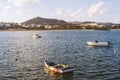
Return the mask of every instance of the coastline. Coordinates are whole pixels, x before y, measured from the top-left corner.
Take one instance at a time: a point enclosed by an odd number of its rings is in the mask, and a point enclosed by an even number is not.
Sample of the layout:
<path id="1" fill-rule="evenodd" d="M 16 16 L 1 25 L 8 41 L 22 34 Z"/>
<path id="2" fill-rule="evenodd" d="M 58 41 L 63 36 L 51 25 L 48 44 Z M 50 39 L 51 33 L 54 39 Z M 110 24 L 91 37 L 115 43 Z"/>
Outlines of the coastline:
<path id="1" fill-rule="evenodd" d="M 32 30 L 20 29 L 15 30 L 17 29 L 11 29 L 13 30 L 0 30 L 0 32 L 4 32 L 8 31 L 12 32 L 13 31 L 43 31 L 54 30 L 58 31 L 56 30 L 75 30 L 88 31 L 107 31 L 116 30 L 120 30 L 120 29 L 116 29 L 104 30 L 100 30 L 88 29 L 47 29 L 35 30 L 34 29 Z"/>

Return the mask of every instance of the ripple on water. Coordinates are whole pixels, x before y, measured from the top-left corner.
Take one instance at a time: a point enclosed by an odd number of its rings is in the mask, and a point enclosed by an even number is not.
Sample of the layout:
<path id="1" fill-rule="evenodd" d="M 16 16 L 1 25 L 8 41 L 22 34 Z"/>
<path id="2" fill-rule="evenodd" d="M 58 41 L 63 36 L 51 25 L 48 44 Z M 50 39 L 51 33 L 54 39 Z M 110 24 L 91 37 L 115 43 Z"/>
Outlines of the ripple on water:
<path id="1" fill-rule="evenodd" d="M 61 31 L 57 30 L 59 31 L 30 31 L 26 32 L 26 31 L 5 32 L 0 32 L 0 37 L 1 35 L 0 42 L 0 79 L 3 80 L 48 80 L 52 79 L 68 80 L 69 77 L 69 80 L 119 80 L 120 78 L 120 54 L 119 56 L 120 48 L 119 44 L 120 42 L 120 37 L 118 37 L 120 33 L 119 31 L 81 31 L 77 30 L 72 31 L 72 30 Z M 63 75 L 50 73 L 46 73 L 44 70 L 44 64 L 43 62 L 45 59 L 53 61 L 60 63 L 68 64 L 75 67 L 76 69 L 71 76 L 71 74 L 65 74 Z M 113 47 L 89 47 L 86 45 L 86 41 L 93 41 L 95 40 L 103 41 L 107 41 L 109 40 L 114 44 Z M 41 34 L 42 38 L 37 39 L 33 39 L 31 36 L 35 33 Z M 114 50 L 116 50 L 116 53 L 114 53 Z"/>

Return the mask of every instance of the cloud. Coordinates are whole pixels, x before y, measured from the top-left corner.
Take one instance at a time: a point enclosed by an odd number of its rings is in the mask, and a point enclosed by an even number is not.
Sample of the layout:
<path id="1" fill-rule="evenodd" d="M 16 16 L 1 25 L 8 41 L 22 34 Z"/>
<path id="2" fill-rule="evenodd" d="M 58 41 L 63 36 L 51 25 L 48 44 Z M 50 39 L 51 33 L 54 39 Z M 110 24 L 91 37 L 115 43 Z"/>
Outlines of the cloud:
<path id="1" fill-rule="evenodd" d="M 74 18 L 80 18 L 82 15 L 81 16 L 82 12 L 82 8 L 80 8 L 74 12 L 71 12 L 69 15 L 69 17 Z"/>
<path id="2" fill-rule="evenodd" d="M 68 19 L 66 20 L 71 19 L 80 19 L 78 18 L 82 17 L 83 14 L 82 9 L 83 8 L 79 8 L 75 11 L 70 10 L 72 9 L 66 9 L 66 10 L 62 8 L 57 8 L 54 13 L 53 12 L 51 16 L 58 17 L 56 18 L 63 19 Z"/>
<path id="3" fill-rule="evenodd" d="M 63 15 L 63 8 L 58 8 L 54 11 L 56 12 L 51 15 L 53 16 L 59 16 Z"/>
<path id="4" fill-rule="evenodd" d="M 67 13 L 63 18 L 64 19 L 69 20 L 67 21 L 76 20 L 74 21 L 78 20 L 81 20 L 85 18 L 85 12 L 83 11 L 83 7 L 82 9 L 81 7 L 77 9 L 73 11 L 74 10 L 69 10 L 71 11 Z"/>
<path id="5" fill-rule="evenodd" d="M 102 15 L 107 12 L 107 9 L 104 7 L 105 3 L 103 2 L 99 2 L 99 3 L 91 5 L 92 6 L 88 9 L 87 14 L 88 12 L 88 17 L 92 17 L 98 15 Z"/>
<path id="6" fill-rule="evenodd" d="M 0 1 L 0 6 L 2 6 L 3 5 Z"/>
<path id="7" fill-rule="evenodd" d="M 120 25 L 120 20 L 118 19 L 116 19 L 112 22 L 117 23 L 119 23 Z"/>
<path id="8" fill-rule="evenodd" d="M 17 7 L 23 7 L 23 6 L 35 3 L 40 3 L 41 0 L 8 0 L 7 3 Z"/>
<path id="9" fill-rule="evenodd" d="M 24 14 L 22 13 L 24 12 L 19 9 L 12 8 L 14 7 L 10 5 L 0 5 L 1 12 L 0 16 L 4 17 L 6 17 L 4 18 L 14 16 L 21 15 Z"/>
<path id="10" fill-rule="evenodd" d="M 23 11 L 19 9 L 19 11 L 18 9 L 15 13 L 19 15 L 23 15 Z"/>
<path id="11" fill-rule="evenodd" d="M 56 15 L 62 15 L 63 11 L 63 8 L 57 8 L 56 11 Z"/>
<path id="12" fill-rule="evenodd" d="M 111 22 L 120 23 L 120 14 L 115 14 L 116 15 L 113 15 L 112 19 L 114 20 Z"/>
<path id="13" fill-rule="evenodd" d="M 4 10 L 8 10 L 13 8 L 9 5 L 8 5 L 4 7 Z"/>
<path id="14" fill-rule="evenodd" d="M 67 12 L 70 13 L 71 11 L 72 10 L 68 9 Z"/>
<path id="15" fill-rule="evenodd" d="M 6 14 L 6 13 L 11 11 L 12 9 L 13 8 L 9 5 L 4 5 L 0 3 L 0 7 L 1 13 L 0 15 L 2 16 Z"/>

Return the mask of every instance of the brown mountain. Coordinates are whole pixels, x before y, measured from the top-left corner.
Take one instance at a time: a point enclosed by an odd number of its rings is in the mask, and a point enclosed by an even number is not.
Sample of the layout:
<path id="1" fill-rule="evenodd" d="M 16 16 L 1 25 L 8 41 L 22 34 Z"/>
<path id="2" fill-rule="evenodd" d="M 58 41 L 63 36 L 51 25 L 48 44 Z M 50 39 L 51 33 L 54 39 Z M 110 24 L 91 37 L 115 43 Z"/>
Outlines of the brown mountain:
<path id="1" fill-rule="evenodd" d="M 32 19 L 31 19 L 22 23 L 23 24 L 27 25 L 32 24 L 66 24 L 68 23 L 63 20 L 53 19 L 45 18 L 37 17 Z"/>

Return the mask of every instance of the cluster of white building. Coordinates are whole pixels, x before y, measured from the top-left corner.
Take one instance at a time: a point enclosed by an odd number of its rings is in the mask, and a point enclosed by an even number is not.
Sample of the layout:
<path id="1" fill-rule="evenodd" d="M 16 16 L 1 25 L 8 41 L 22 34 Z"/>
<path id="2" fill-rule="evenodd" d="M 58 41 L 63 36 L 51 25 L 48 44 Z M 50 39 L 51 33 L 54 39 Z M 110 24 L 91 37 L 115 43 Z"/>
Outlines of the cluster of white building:
<path id="1" fill-rule="evenodd" d="M 11 27 L 12 24 L 10 23 L 0 22 L 0 27 Z"/>
<path id="2" fill-rule="evenodd" d="M 63 29 L 61 28 L 65 29 L 63 28 L 69 28 L 77 26 L 77 27 L 81 28 L 86 29 L 87 25 L 88 26 L 95 28 L 93 27 L 102 28 L 112 27 L 110 28 L 115 27 L 119 27 L 120 25 L 119 23 L 119 25 L 115 24 L 105 23 L 94 23 L 96 22 L 90 23 L 86 23 L 76 24 L 72 25 L 74 24 L 24 24 L 12 23 L 0 22 L 0 28 L 7 28 L 12 27 L 10 28 L 14 27 L 13 28 L 16 26 L 19 26 L 19 28 L 39 28 L 52 29 Z"/>
<path id="3" fill-rule="evenodd" d="M 71 25 L 73 24 L 65 24 L 64 27 L 62 26 L 64 25 L 56 24 L 51 24 L 53 25 L 49 24 L 51 25 L 47 24 L 27 24 L 29 25 L 23 24 L 22 27 L 29 28 L 43 28 L 44 27 L 46 29 L 55 29 L 60 28 L 58 29 L 62 28 L 66 27 L 66 28 L 69 27 L 70 29 L 69 25 L 70 26 L 72 27 L 77 26 L 81 28 L 86 29 L 87 26 L 93 27 L 94 29 L 94 27 L 101 28 L 108 28 L 112 26 L 110 23 L 98 23 L 92 22 L 94 23 L 85 23 L 77 24 Z"/>
<path id="4" fill-rule="evenodd" d="M 103 23 L 105 24 L 99 23 L 86 23 L 84 24 L 80 24 L 80 25 L 85 27 L 88 26 L 92 26 L 95 27 L 93 26 L 100 27 L 108 27 L 112 26 L 108 23 Z"/>
<path id="5" fill-rule="evenodd" d="M 60 25 L 52 24 L 48 25 L 50 24 L 31 24 L 25 25 L 27 24 L 22 24 L 22 27 L 27 28 L 43 28 L 44 27 L 46 29 L 56 28 L 61 27 Z"/>

